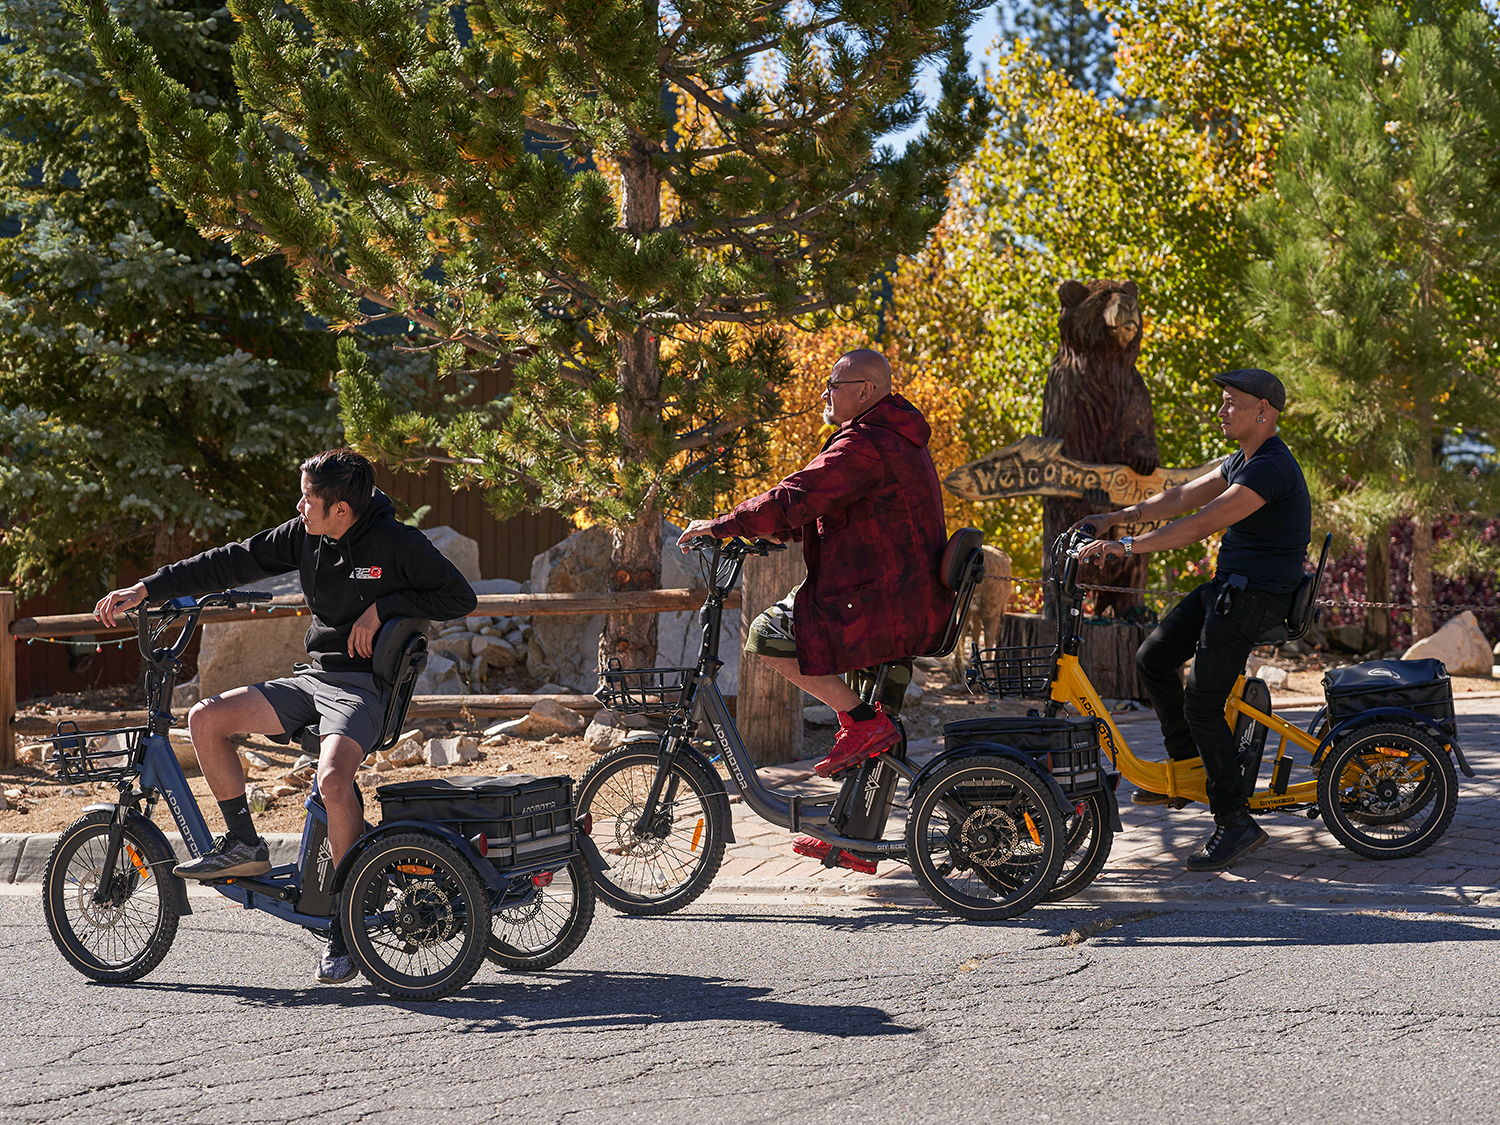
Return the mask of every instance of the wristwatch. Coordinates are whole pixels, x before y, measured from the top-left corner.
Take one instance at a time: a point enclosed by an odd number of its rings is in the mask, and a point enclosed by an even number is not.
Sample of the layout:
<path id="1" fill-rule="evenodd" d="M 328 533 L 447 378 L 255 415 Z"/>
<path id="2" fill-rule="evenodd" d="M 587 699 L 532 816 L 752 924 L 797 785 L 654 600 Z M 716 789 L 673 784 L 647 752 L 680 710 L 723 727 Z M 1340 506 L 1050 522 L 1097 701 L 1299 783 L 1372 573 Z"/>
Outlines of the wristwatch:
<path id="1" fill-rule="evenodd" d="M 1126 557 L 1130 557 L 1133 553 L 1133 537 L 1129 536 L 1125 536 L 1120 541 Z"/>

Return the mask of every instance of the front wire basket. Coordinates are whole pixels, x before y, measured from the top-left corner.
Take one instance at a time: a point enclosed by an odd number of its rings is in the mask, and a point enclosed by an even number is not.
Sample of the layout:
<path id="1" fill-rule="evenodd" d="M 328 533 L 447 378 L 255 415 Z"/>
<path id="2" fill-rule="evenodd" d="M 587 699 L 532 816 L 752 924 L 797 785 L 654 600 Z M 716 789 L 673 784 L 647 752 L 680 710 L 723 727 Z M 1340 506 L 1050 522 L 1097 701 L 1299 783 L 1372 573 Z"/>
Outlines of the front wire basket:
<path id="1" fill-rule="evenodd" d="M 148 728 L 129 728 L 80 731 L 72 721 L 58 723 L 58 733 L 41 740 L 52 744 L 53 750 L 48 756 L 49 762 L 56 765 L 58 780 L 101 782 L 121 780 L 137 772 L 142 741 Z"/>
<path id="2" fill-rule="evenodd" d="M 967 675 L 968 682 L 990 696 L 1049 699 L 1059 653 L 1056 645 L 981 650 L 974 653 Z"/>
<path id="3" fill-rule="evenodd" d="M 681 706 L 688 678 L 695 668 L 679 668 L 623 669 L 613 660 L 609 667 L 600 670 L 601 684 L 595 695 L 606 708 L 621 714 L 670 713 Z"/>

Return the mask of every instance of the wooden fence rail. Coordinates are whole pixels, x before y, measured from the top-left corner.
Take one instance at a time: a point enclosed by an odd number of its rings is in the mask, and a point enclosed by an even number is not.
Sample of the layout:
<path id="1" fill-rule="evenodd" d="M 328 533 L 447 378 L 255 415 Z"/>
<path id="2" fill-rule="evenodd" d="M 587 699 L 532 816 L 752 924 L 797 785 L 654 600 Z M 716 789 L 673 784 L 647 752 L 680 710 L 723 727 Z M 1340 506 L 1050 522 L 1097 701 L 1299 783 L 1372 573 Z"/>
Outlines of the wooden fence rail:
<path id="1" fill-rule="evenodd" d="M 515 616 L 621 614 L 693 611 L 701 607 L 707 594 L 704 590 L 670 589 L 609 594 L 520 594 L 479 596 L 477 606 L 468 616 Z M 111 636 L 134 633 L 134 628 L 104 628 L 90 613 L 19 618 L 15 616 L 16 597 L 13 591 L 0 590 L 0 769 L 16 764 L 16 639 L 59 638 L 82 635 Z M 472 713 L 496 714 L 528 708 L 538 697 L 524 696 L 433 696 L 414 699 L 412 715 L 460 714 L 467 707 Z M 290 613 L 306 614 L 306 604 L 295 600 L 277 600 L 252 610 L 208 609 L 202 614 L 201 623 L 206 624 L 279 619 Z M 738 591 L 726 598 L 726 608 L 741 605 Z M 119 720 L 130 720 L 134 713 L 120 713 Z"/>

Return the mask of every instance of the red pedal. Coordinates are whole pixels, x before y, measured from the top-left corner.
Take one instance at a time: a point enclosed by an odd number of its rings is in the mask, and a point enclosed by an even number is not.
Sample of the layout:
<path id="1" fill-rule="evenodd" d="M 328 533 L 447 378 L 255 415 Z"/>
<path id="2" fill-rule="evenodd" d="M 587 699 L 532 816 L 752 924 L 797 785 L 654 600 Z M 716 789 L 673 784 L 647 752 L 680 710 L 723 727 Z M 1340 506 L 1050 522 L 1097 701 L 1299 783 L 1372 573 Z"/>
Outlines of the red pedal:
<path id="1" fill-rule="evenodd" d="M 838 860 L 839 865 L 851 870 L 872 875 L 876 873 L 878 861 L 855 855 L 847 851 L 841 851 Z"/>
<path id="2" fill-rule="evenodd" d="M 832 847 L 828 842 L 809 837 L 799 837 L 794 841 L 792 848 L 795 853 L 817 859 L 821 861 L 826 859 Z"/>

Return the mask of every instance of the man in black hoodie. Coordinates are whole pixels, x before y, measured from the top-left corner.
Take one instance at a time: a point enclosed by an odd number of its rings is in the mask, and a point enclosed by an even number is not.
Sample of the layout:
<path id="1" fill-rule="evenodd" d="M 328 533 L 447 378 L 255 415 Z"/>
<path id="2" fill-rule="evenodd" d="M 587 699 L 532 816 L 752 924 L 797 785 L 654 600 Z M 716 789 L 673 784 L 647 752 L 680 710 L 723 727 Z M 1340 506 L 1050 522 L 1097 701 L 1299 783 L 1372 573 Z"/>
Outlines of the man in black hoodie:
<path id="1" fill-rule="evenodd" d="M 187 723 L 203 773 L 225 817 L 227 831 L 208 854 L 173 869 L 178 876 L 199 879 L 252 876 L 270 871 L 268 846 L 255 830 L 246 800 L 243 771 L 231 735 L 248 733 L 277 736 L 317 723 L 321 737 L 317 784 L 327 812 L 330 861 L 336 865 L 361 832 L 363 819 L 353 785 L 358 766 L 378 738 L 385 707 L 384 688 L 372 672 L 373 642 L 382 622 L 396 615 L 443 620 L 466 616 L 476 605 L 475 593 L 460 573 L 419 530 L 396 521 L 392 502 L 375 487 L 371 462 L 349 450 L 330 450 L 302 462 L 299 516 L 271 530 L 167 566 L 129 588 L 112 591 L 97 603 L 95 617 L 112 626 L 117 614 L 145 601 L 211 592 L 298 570 L 312 620 L 306 640 L 310 664 L 297 666 L 292 677 L 225 691 L 192 707 Z M 354 971 L 336 931 L 317 977 L 327 984 L 352 978 Z"/>

